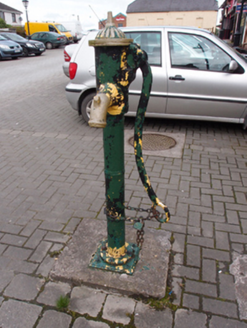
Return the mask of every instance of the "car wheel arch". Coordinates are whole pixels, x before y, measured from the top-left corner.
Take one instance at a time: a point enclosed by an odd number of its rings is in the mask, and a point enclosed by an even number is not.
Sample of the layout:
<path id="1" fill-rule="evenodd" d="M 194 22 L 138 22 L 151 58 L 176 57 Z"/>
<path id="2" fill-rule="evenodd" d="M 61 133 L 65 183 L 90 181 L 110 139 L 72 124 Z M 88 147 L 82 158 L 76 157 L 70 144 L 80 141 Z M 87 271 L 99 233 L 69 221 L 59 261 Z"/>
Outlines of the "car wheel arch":
<path id="1" fill-rule="evenodd" d="M 93 97 L 96 93 L 97 92 L 96 89 L 92 88 L 92 89 L 87 90 L 83 93 L 81 95 L 78 102 L 78 114 L 83 116 L 84 120 L 85 118 L 85 112 L 83 115 L 82 110 L 82 105 L 85 100 L 86 99 L 87 99 L 89 95 L 93 98 Z"/>

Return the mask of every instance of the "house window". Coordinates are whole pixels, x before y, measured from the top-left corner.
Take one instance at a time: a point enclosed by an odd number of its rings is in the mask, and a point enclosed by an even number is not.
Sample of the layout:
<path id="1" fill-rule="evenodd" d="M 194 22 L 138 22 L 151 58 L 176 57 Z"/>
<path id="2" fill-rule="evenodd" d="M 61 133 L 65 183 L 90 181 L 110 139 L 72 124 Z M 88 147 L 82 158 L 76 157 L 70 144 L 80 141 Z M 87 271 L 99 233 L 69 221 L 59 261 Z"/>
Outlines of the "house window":
<path id="1" fill-rule="evenodd" d="M 4 21 L 4 14 L 1 10 L 0 12 L 0 19 L 1 17 Z"/>
<path id="2" fill-rule="evenodd" d="M 118 27 L 123 27 L 123 23 L 118 23 Z"/>
<path id="3" fill-rule="evenodd" d="M 16 23 L 16 14 L 14 13 L 12 13 L 12 22 L 15 23 Z"/>

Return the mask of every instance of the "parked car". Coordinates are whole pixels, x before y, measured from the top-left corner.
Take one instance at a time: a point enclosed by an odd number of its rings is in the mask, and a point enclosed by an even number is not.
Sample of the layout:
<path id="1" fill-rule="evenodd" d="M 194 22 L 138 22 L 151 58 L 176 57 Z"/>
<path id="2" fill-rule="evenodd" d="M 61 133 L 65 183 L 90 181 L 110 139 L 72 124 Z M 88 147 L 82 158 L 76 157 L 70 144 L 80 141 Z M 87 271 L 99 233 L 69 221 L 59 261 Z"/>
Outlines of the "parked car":
<path id="1" fill-rule="evenodd" d="M 68 78 L 69 76 L 69 66 L 72 55 L 78 45 L 76 44 L 70 44 L 72 45 L 67 45 L 64 49 L 64 58 L 63 69 L 64 73 Z"/>
<path id="2" fill-rule="evenodd" d="M 24 56 L 28 56 L 30 54 L 34 54 L 37 56 L 41 55 L 45 50 L 45 46 L 42 42 L 30 40 L 28 40 L 19 35 L 15 33 L 7 32 L 0 32 L 0 36 L 1 35 L 7 39 L 10 40 L 17 42 L 22 48 L 23 50 L 23 54 Z"/>
<path id="3" fill-rule="evenodd" d="M 59 48 L 60 46 L 65 44 L 67 41 L 66 37 L 55 32 L 37 32 L 39 33 L 35 33 L 30 36 L 29 39 L 39 41 L 45 44 L 47 50 L 48 49 Z"/>
<path id="4" fill-rule="evenodd" d="M 148 60 L 152 70 L 153 78 L 152 90 L 146 116 L 150 117 L 217 121 L 239 123 L 244 123 L 245 128 L 247 124 L 247 98 L 246 94 L 247 76 L 247 59 L 242 56 L 212 33 L 199 28 L 173 27 L 136 27 L 122 28 L 127 38 L 131 38 L 141 46 L 148 54 Z M 88 45 L 88 41 L 95 39 L 97 32 L 91 31 L 81 41 L 72 56 L 69 69 L 70 81 L 66 87 L 66 97 L 72 108 L 77 110 L 88 122 L 91 102 L 96 91 L 95 62 L 94 49 Z M 140 70 L 138 70 L 136 78 L 129 87 L 129 112 L 125 115 L 135 116 L 141 91 L 142 77 Z"/>
<path id="5" fill-rule="evenodd" d="M 62 24 L 53 22 L 29 22 L 27 26 L 27 21 L 24 26 L 26 34 L 31 33 L 29 34 L 33 34 L 37 32 L 54 32 L 59 34 L 65 37 L 66 43 L 67 44 L 71 43 L 73 42 L 73 38 L 70 32 L 66 30 L 66 29 Z"/>
<path id="6" fill-rule="evenodd" d="M 0 35 L 0 60 L 7 58 L 17 59 L 19 57 L 23 55 L 23 51 L 21 46 L 17 43 L 13 41 L 9 40 L 8 40 L 4 37 Z"/>

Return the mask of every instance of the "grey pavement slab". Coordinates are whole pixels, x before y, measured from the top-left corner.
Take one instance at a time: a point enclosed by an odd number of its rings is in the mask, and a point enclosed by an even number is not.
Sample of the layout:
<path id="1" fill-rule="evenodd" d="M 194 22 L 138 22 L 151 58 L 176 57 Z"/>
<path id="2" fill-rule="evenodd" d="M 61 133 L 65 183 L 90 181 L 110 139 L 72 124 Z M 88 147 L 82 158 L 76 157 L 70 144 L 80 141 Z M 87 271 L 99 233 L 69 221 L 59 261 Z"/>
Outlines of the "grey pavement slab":
<path id="1" fill-rule="evenodd" d="M 235 280 L 235 288 L 238 305 L 239 310 L 240 314 L 240 318 L 243 319 L 247 320 L 247 255 L 241 255 L 243 256 L 238 256 L 230 266 L 230 271 L 232 275 L 233 273 Z"/>
<path id="2" fill-rule="evenodd" d="M 52 310 L 45 311 L 37 326 L 37 328 L 69 328 L 70 324 L 72 320 L 72 317 L 68 315 L 67 314 Z"/>
<path id="3" fill-rule="evenodd" d="M 103 322 L 98 322 L 90 320 L 84 319 L 86 318 L 81 317 L 81 318 L 76 319 L 74 324 L 73 327 L 74 328 L 109 328 L 111 327 L 107 324 Z"/>
<path id="4" fill-rule="evenodd" d="M 2 293 L 3 289 L 10 283 L 14 276 L 14 272 L 13 271 L 1 270 L 0 271 L 0 293 Z"/>
<path id="5" fill-rule="evenodd" d="M 136 327 L 137 328 L 151 328 L 149 327 L 156 328 L 172 328 L 173 320 L 173 318 L 172 311 L 168 308 L 162 311 L 158 311 L 152 308 L 151 308 L 147 305 L 140 302 L 138 302 L 135 310 L 134 323 Z"/>
<path id="6" fill-rule="evenodd" d="M 56 306 L 56 302 L 59 298 L 61 296 L 65 296 L 71 293 L 71 288 L 69 284 L 61 282 L 53 282 L 49 281 L 45 286 L 44 290 L 42 291 L 37 299 L 37 302 L 52 306 Z"/>
<path id="7" fill-rule="evenodd" d="M 35 299 L 39 292 L 42 286 L 44 285 L 45 281 L 44 279 L 41 279 L 22 274 L 17 274 L 13 279 L 9 285 L 5 290 L 4 292 L 4 296 L 5 296 L 17 299 L 22 300 L 30 301 Z"/>
<path id="8" fill-rule="evenodd" d="M 175 323 L 174 328 L 188 328 L 195 327 L 206 328 L 207 320 L 207 315 L 202 313 L 195 312 L 190 310 L 180 309 L 178 309 L 175 314 Z"/>
<path id="9" fill-rule="evenodd" d="M 247 328 L 247 323 L 234 320 L 227 318 L 217 316 L 213 316 L 210 320 L 209 324 L 209 328 L 222 328 L 220 327 L 229 328 Z"/>
<path id="10" fill-rule="evenodd" d="M 85 286 L 80 286 L 82 287 L 74 287 L 72 291 L 71 296 L 69 308 L 71 310 L 81 314 L 87 314 L 93 317 L 97 317 L 97 316 L 101 310 L 106 297 L 105 293 L 99 290 L 92 289 Z"/>
<path id="11" fill-rule="evenodd" d="M 141 252 L 140 257 L 133 275 L 115 273 L 103 270 L 93 269 L 88 267 L 92 256 L 96 250 L 100 241 L 107 237 L 105 220 L 83 219 L 74 235 L 68 245 L 59 256 L 50 275 L 52 279 L 72 281 L 77 284 L 86 284 L 96 287 L 111 290 L 120 291 L 125 294 L 136 294 L 161 298 L 165 296 L 170 249 L 170 244 L 169 239 L 171 234 L 162 230 L 148 229 L 146 227 L 144 236 L 145 240 Z M 136 230 L 128 226 L 126 228 L 126 242 L 135 242 L 136 236 Z"/>
<path id="12" fill-rule="evenodd" d="M 3 303 L 0 309 L 0 327 L 3 328 L 33 328 L 33 327 L 39 316 L 42 310 L 42 307 L 36 305 L 18 301 L 14 300 L 10 300 L 3 302 Z"/>
<path id="13" fill-rule="evenodd" d="M 115 295 L 108 295 L 106 301 L 104 305 L 102 317 L 107 320 L 111 321 L 112 322 L 121 323 L 127 325 L 130 321 L 136 305 L 135 301 L 129 298 L 121 296 Z"/>

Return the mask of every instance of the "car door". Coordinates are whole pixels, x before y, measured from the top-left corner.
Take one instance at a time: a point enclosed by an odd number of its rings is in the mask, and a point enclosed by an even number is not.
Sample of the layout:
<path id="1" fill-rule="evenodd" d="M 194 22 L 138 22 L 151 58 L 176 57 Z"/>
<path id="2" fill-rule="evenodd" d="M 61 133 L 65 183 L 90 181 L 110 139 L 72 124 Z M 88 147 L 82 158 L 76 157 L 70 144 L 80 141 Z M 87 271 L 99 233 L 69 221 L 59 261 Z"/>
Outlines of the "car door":
<path id="1" fill-rule="evenodd" d="M 231 55 L 224 50 L 217 44 L 199 32 L 192 33 L 186 32 L 179 32 L 171 30 L 167 32 L 167 44 L 169 51 L 168 55 L 170 60 L 167 61 L 168 79 L 168 93 L 167 114 L 172 114 L 171 116 L 185 117 L 190 116 L 194 118 L 209 119 L 225 118 L 225 119 L 233 122 L 235 118 L 237 123 L 246 106 L 246 93 L 243 86 L 246 85 L 246 75 L 243 68 L 239 65 L 238 70 L 232 73 L 228 71 L 229 65 L 232 59 Z"/>
<path id="2" fill-rule="evenodd" d="M 145 31 L 124 31 L 127 38 L 132 38 L 134 43 L 140 44 L 141 49 L 145 50 L 148 56 L 148 61 L 151 67 L 153 77 L 153 81 L 151 93 L 146 115 L 149 116 L 149 113 L 152 113 L 152 116 L 158 117 L 165 113 L 167 98 L 167 77 L 164 62 L 162 59 L 163 48 L 162 35 L 162 31 L 160 30 Z M 142 85 L 142 72 L 138 69 L 135 80 L 131 84 L 129 90 L 129 112 L 135 113 L 137 109 L 141 93 Z"/>

